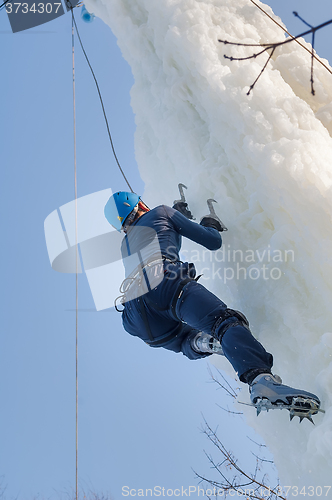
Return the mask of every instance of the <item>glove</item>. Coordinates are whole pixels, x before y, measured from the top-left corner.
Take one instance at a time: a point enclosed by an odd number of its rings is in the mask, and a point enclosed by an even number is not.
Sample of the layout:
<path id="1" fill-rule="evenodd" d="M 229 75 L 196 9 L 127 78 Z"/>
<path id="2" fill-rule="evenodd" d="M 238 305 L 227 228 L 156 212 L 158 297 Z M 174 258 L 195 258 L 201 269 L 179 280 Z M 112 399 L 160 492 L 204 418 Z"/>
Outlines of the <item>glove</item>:
<path id="1" fill-rule="evenodd" d="M 218 220 L 212 217 L 207 216 L 203 217 L 199 224 L 205 227 L 211 227 L 215 229 L 220 232 L 222 232 L 224 229 L 219 221 L 219 220 Z"/>
<path id="2" fill-rule="evenodd" d="M 188 204 L 185 202 L 180 202 L 182 201 L 178 202 L 173 205 L 173 209 L 177 210 L 187 218 L 189 219 L 193 219 L 192 213 L 191 212 L 188 208 Z"/>

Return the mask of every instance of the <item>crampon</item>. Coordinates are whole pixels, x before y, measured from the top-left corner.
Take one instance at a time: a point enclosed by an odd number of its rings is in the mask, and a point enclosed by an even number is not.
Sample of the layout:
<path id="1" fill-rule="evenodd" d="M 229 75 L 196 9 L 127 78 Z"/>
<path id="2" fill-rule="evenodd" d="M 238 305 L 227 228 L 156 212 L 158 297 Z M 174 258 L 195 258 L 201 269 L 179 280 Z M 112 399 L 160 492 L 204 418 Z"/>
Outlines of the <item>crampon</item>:
<path id="1" fill-rule="evenodd" d="M 255 403 L 252 404 L 239 402 L 243 404 L 250 406 L 254 406 L 257 411 L 257 417 L 262 411 L 266 411 L 278 409 L 285 409 L 289 410 L 290 414 L 290 420 L 297 416 L 300 420 L 300 424 L 305 418 L 314 424 L 312 416 L 317 414 L 319 412 L 325 413 L 325 410 L 320 409 L 320 405 L 318 401 L 312 398 L 298 396 L 298 397 L 287 398 L 289 403 L 288 405 L 281 401 L 277 401 L 273 403 L 266 398 L 261 398 L 257 399 Z"/>

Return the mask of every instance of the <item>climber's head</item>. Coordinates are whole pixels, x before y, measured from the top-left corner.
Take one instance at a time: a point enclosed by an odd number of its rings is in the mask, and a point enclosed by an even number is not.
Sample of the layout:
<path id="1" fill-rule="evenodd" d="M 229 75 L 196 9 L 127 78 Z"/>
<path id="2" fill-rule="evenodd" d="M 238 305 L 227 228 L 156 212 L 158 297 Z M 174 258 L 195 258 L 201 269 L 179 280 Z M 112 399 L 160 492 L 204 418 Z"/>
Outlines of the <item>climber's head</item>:
<path id="1" fill-rule="evenodd" d="M 137 194 L 128 192 L 117 192 L 110 197 L 105 206 L 104 211 L 105 216 L 109 223 L 118 231 L 124 230 L 126 233 L 126 228 L 130 225 L 143 214 L 150 209 L 142 202 Z"/>

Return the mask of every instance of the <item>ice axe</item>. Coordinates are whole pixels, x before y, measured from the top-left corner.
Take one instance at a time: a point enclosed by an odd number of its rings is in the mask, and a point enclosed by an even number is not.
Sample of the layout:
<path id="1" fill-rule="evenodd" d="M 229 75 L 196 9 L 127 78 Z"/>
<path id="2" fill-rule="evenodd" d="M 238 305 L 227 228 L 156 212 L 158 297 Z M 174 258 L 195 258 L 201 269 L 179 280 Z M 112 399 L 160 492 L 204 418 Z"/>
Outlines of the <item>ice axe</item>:
<path id="1" fill-rule="evenodd" d="M 180 197 L 182 197 L 178 200 L 175 200 L 173 203 L 175 204 L 181 202 L 187 203 L 186 202 L 186 201 L 184 193 L 183 188 L 187 189 L 187 185 L 186 187 L 183 183 L 180 183 L 179 182 L 178 187 L 180 193 Z"/>
<path id="2" fill-rule="evenodd" d="M 228 229 L 223 223 L 217 215 L 213 206 L 212 203 L 217 203 L 217 201 L 213 199 L 209 199 L 208 198 L 207 203 L 210 213 L 202 218 L 202 219 L 205 217 L 210 217 L 219 222 L 220 225 L 222 229 L 222 231 L 227 231 Z"/>
<path id="3" fill-rule="evenodd" d="M 187 204 L 184 193 L 183 188 L 187 189 L 187 186 L 179 182 L 178 187 L 180 194 L 180 199 L 173 202 L 173 208 L 177 210 L 183 214 L 183 215 L 189 219 L 194 220 L 195 220 L 190 211 Z"/>

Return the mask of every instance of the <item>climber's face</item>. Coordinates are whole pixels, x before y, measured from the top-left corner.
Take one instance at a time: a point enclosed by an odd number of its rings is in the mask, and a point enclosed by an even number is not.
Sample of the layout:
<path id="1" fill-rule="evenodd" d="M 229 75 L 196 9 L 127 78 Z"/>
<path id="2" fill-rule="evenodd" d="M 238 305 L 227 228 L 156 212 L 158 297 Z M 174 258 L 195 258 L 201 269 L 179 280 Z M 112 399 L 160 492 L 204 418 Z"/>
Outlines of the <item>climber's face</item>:
<path id="1" fill-rule="evenodd" d="M 126 219 L 124 223 L 122 228 L 124 232 L 127 232 L 128 227 L 133 224 L 134 220 L 135 221 L 145 213 L 151 210 L 141 201 L 139 201 L 139 202 L 130 213 Z"/>

